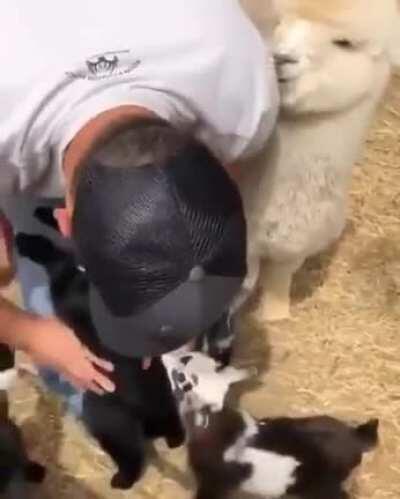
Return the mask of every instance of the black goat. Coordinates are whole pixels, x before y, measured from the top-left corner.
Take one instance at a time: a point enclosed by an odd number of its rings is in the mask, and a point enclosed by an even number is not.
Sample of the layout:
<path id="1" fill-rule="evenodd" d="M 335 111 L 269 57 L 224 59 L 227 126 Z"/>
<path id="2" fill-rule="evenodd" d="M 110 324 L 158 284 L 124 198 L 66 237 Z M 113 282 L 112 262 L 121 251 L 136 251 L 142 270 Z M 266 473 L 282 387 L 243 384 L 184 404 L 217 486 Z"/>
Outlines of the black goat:
<path id="1" fill-rule="evenodd" d="M 141 359 L 127 358 L 108 350 L 98 341 L 96 332 L 90 317 L 88 302 L 88 284 L 86 276 L 77 267 L 72 253 L 58 247 L 45 237 L 20 233 L 14 238 L 20 255 L 28 258 L 45 267 L 50 279 L 50 292 L 56 315 L 72 329 L 80 340 L 95 354 L 114 363 L 114 372 L 109 376 L 117 387 L 114 393 L 101 396 L 86 391 L 83 400 L 83 420 L 90 432 L 116 463 L 118 470 L 112 479 L 111 484 L 114 488 L 128 489 L 141 477 L 145 463 L 145 444 L 147 439 L 165 437 L 169 447 L 176 447 L 183 444 L 185 436 L 166 370 L 159 358 L 154 359 L 149 369 L 143 371 Z M 37 213 L 42 220 L 46 210 Z"/>

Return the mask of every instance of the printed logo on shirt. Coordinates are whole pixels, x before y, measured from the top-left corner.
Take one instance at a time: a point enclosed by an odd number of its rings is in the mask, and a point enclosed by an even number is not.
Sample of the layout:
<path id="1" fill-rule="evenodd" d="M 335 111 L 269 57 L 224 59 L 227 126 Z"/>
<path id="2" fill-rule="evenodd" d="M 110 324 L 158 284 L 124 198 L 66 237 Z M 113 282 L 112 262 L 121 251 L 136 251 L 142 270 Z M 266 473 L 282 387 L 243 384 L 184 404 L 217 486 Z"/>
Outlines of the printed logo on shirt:
<path id="1" fill-rule="evenodd" d="M 93 80 L 99 80 L 128 74 L 135 70 L 142 62 L 138 59 L 134 58 L 132 59 L 130 50 L 123 51 L 112 51 L 95 55 L 87 59 L 84 66 L 72 71 L 67 72 L 68 76 L 76 79 Z"/>

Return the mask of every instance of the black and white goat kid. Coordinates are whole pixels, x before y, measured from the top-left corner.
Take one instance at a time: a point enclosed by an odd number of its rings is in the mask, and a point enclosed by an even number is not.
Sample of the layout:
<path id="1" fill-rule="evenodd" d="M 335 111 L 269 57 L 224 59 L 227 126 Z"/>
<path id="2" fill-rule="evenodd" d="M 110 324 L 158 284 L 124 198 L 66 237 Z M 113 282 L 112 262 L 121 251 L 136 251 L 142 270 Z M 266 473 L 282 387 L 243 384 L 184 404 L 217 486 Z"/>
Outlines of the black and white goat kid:
<path id="1" fill-rule="evenodd" d="M 355 427 L 328 416 L 301 418 L 283 417 L 257 420 L 248 413 L 227 408 L 224 401 L 231 383 L 243 380 L 246 371 L 229 368 L 231 373 L 220 371 L 212 359 L 201 359 L 191 355 L 184 354 L 179 357 L 169 357 L 169 369 L 176 391 L 179 395 L 181 415 L 185 423 L 189 453 L 189 462 L 195 474 L 198 486 L 196 499 L 224 499 L 237 490 L 270 499 L 274 499 L 288 494 L 310 499 L 346 499 L 348 496 L 343 487 L 344 482 L 361 462 L 363 453 L 374 448 L 378 440 L 378 420 L 373 420 Z M 206 381 L 207 389 L 198 378 L 199 371 L 201 380 Z M 210 391 L 210 386 L 214 386 L 214 391 Z"/>

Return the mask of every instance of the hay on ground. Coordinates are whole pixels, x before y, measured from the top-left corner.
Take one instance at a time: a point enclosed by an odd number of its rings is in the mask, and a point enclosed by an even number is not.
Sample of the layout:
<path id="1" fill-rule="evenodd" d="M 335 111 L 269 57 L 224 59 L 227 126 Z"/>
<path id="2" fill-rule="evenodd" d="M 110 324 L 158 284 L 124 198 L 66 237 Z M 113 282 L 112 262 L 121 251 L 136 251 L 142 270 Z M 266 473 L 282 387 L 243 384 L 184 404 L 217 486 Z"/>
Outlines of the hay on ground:
<path id="1" fill-rule="evenodd" d="M 385 104 L 370 135 L 364 157 L 355 171 L 348 227 L 342 240 L 335 250 L 311 262 L 299 273 L 294 294 L 296 301 L 292 320 L 261 328 L 244 319 L 237 353 L 238 363 L 253 361 L 268 368 L 262 375 L 262 385 L 241 396 L 241 404 L 256 416 L 289 414 L 298 415 L 325 413 L 356 421 L 363 421 L 371 417 L 379 417 L 381 421 L 381 443 L 379 449 L 369 456 L 352 486 L 355 499 L 399 499 L 400 492 L 400 220 L 400 76 L 394 79 Z M 38 499 L 55 498 L 94 499 L 134 497 L 138 499 L 183 499 L 191 497 L 193 484 L 186 468 L 184 450 L 167 451 L 164 445 L 158 445 L 159 456 L 149 468 L 143 480 L 130 492 L 110 491 L 109 480 L 113 471 L 112 463 L 74 420 L 62 416 L 61 408 L 53 398 L 44 396 L 28 378 L 20 381 L 13 395 L 13 412 L 23 427 L 33 456 L 45 461 L 49 468 L 49 476 L 44 489 L 38 490 Z M 10 296 L 15 296 L 15 287 L 7 290 Z"/>

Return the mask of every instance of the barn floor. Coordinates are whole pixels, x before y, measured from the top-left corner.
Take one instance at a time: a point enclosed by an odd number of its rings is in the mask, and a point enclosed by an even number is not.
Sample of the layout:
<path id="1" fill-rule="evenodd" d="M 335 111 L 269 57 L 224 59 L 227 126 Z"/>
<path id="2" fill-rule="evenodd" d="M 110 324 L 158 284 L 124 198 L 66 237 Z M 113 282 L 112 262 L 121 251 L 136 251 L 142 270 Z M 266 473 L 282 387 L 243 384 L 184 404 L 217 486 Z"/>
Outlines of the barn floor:
<path id="1" fill-rule="evenodd" d="M 295 292 L 296 303 L 291 320 L 267 327 L 256 326 L 244 318 L 237 354 L 238 361 L 253 362 L 264 367 L 260 385 L 241 395 L 241 404 L 255 415 L 304 414 L 327 413 L 353 421 L 363 421 L 370 417 L 379 417 L 381 421 L 381 444 L 377 452 L 369 455 L 351 487 L 356 499 L 398 499 L 400 495 L 400 166 L 400 77 L 396 76 L 385 104 L 370 135 L 364 157 L 355 173 L 348 227 L 342 241 L 334 251 L 308 264 L 298 277 Z M 162 444 L 157 445 L 159 457 L 153 459 L 144 478 L 134 489 L 126 493 L 111 491 L 108 485 L 113 469 L 110 462 L 73 419 L 63 416 L 56 400 L 42 393 L 29 378 L 19 380 L 13 396 L 13 414 L 23 426 L 32 455 L 45 462 L 49 468 L 48 478 L 35 497 L 43 499 L 55 498 L 94 499 L 130 497 L 140 499 L 180 499 L 191 497 L 192 481 L 186 470 L 184 450 L 168 451 Z M 11 286 L 5 293 L 15 297 L 15 286 Z"/>

